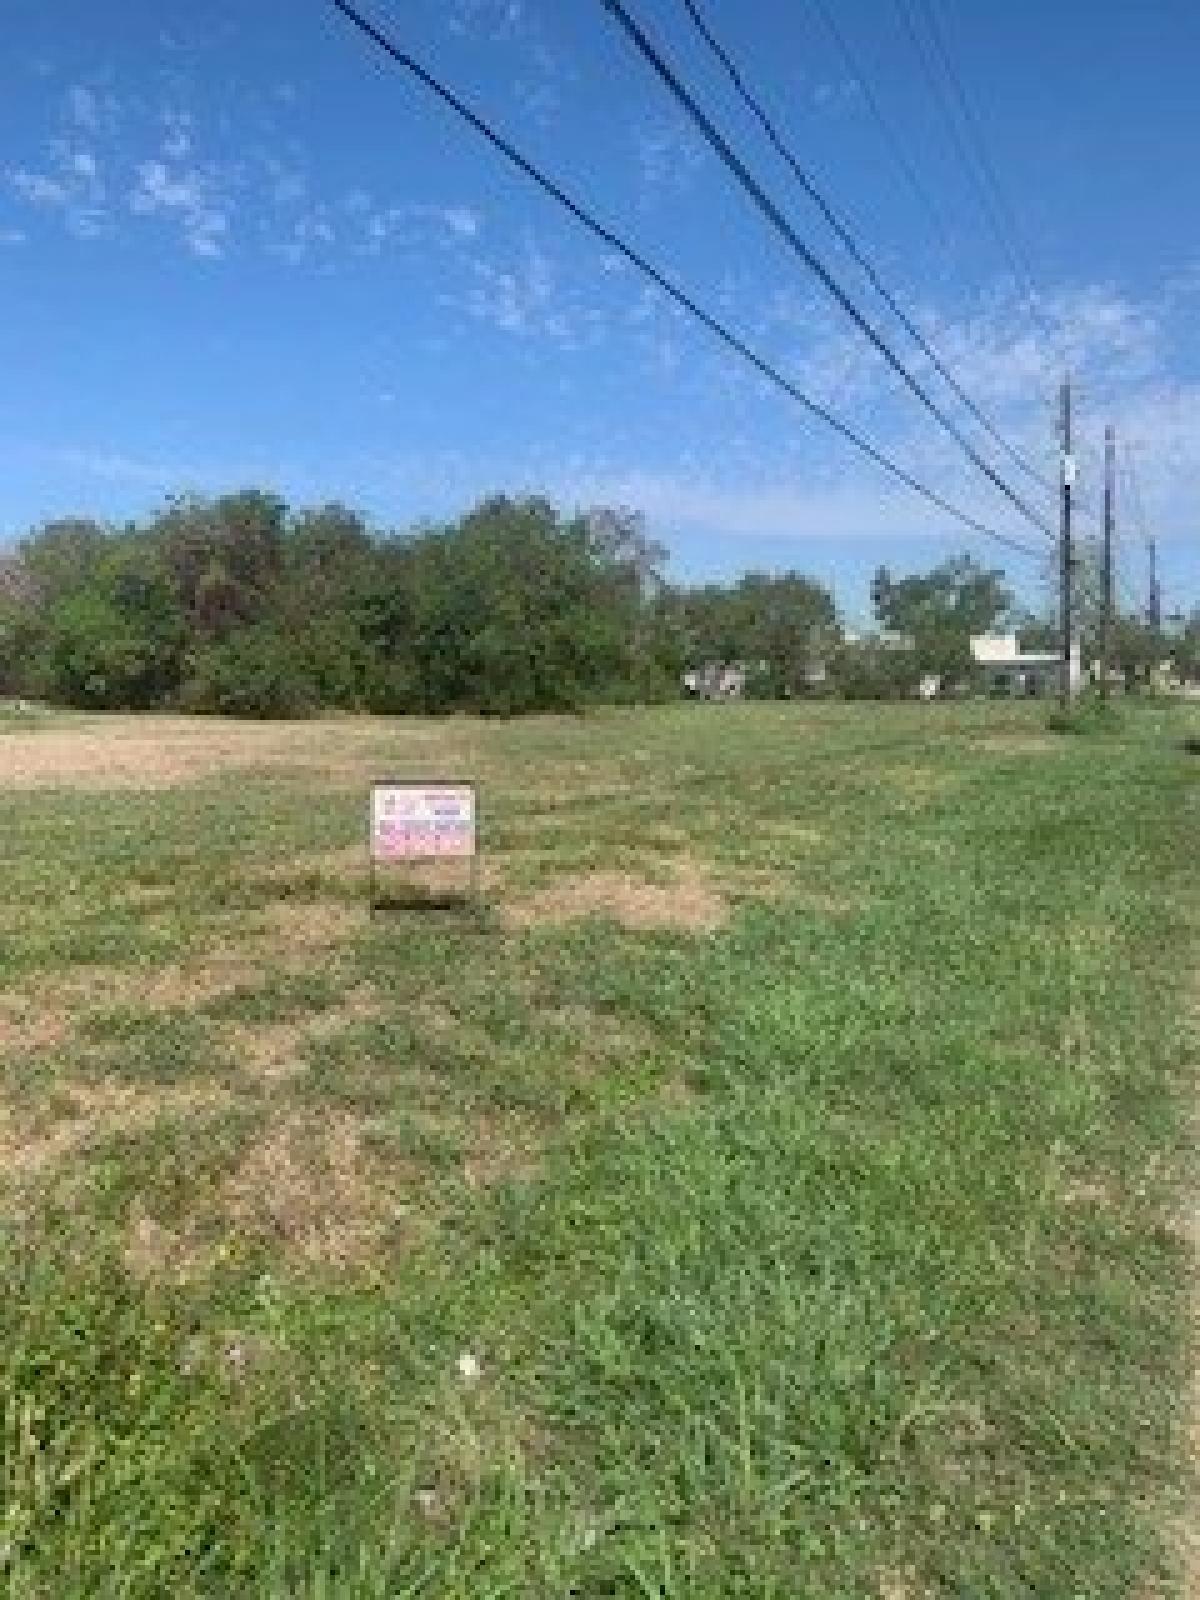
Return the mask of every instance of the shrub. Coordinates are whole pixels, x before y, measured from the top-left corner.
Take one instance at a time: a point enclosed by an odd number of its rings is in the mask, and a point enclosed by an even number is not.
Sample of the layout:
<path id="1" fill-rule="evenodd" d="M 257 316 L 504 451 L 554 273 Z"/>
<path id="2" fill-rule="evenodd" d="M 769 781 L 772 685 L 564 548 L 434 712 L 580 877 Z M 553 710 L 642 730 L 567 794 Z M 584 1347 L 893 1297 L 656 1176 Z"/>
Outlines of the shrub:
<path id="1" fill-rule="evenodd" d="M 1082 735 L 1096 735 L 1119 731 L 1125 723 L 1122 713 L 1108 701 L 1093 692 L 1081 697 L 1068 707 L 1057 707 L 1046 717 L 1046 727 L 1051 732 Z"/>
<path id="2" fill-rule="evenodd" d="M 272 624 L 261 624 L 236 631 L 224 640 L 197 649 L 189 659 L 187 676 L 182 693 L 183 705 L 190 710 L 266 719 L 286 719 L 310 715 L 319 705 L 318 686 L 298 644 Z"/>
<path id="3" fill-rule="evenodd" d="M 844 698 L 852 700 L 894 700 L 911 698 L 916 694 L 921 674 L 921 665 L 915 653 L 910 650 L 868 644 L 843 646 L 836 654 L 831 665 L 831 676 L 836 689 Z"/>

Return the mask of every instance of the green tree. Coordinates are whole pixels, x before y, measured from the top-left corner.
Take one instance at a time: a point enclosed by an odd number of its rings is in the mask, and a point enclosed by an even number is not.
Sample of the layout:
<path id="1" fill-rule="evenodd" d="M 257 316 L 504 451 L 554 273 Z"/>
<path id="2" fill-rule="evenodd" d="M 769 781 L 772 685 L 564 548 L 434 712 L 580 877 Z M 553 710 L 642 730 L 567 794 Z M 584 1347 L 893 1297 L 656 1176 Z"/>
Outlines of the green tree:
<path id="1" fill-rule="evenodd" d="M 35 682 L 51 698 L 75 705 L 142 708 L 158 705 L 178 689 L 185 633 L 175 591 L 153 541 L 135 531 L 108 537 L 99 552 L 86 563 L 86 582 L 62 592 L 42 610 Z"/>
<path id="2" fill-rule="evenodd" d="M 151 527 L 152 534 L 160 544 L 192 638 L 199 640 L 219 639 L 237 627 L 266 618 L 283 568 L 286 516 L 285 502 L 273 495 L 250 489 L 211 501 L 197 498 L 175 500 Z"/>
<path id="3" fill-rule="evenodd" d="M 920 671 L 934 673 L 953 681 L 968 677 L 972 666 L 970 637 L 990 631 L 1012 611 L 1013 601 L 1002 571 L 983 568 L 967 553 L 942 563 L 929 572 L 896 578 L 885 565 L 876 570 L 870 591 L 877 619 L 887 628 L 911 638 Z"/>
<path id="4" fill-rule="evenodd" d="M 38 632 L 38 615 L 36 590 L 20 556 L 0 559 L 0 695 L 31 693 L 32 683 L 31 665 L 37 648 Z"/>
<path id="5" fill-rule="evenodd" d="M 243 717 L 278 719 L 306 716 L 319 708 L 319 694 L 310 663 L 295 636 L 274 621 L 263 621 L 231 631 L 223 638 L 203 641 L 190 652 L 183 695 L 186 709 Z"/>
<path id="6" fill-rule="evenodd" d="M 1177 671 L 1185 681 L 1195 681 L 1200 678 L 1200 607 L 1191 612 L 1177 638 L 1172 644 L 1171 655 Z"/>
<path id="7" fill-rule="evenodd" d="M 370 703 L 375 657 L 370 638 L 370 599 L 380 581 L 381 571 L 378 548 L 360 515 L 336 503 L 300 513 L 288 527 L 281 570 L 275 586 L 270 613 L 295 641 L 294 660 L 303 663 L 305 677 L 321 705 L 360 709 Z"/>
<path id="8" fill-rule="evenodd" d="M 744 662 L 753 667 L 765 662 L 764 686 L 767 692 L 780 695 L 802 691 L 813 668 L 825 662 L 838 640 L 835 609 L 830 593 L 814 580 L 792 570 L 781 574 L 748 573 L 731 586 L 711 584 L 687 591 L 681 603 L 691 664 Z"/>
<path id="9" fill-rule="evenodd" d="M 109 545 L 111 533 L 101 524 L 89 518 L 68 518 L 49 522 L 34 530 L 20 543 L 18 555 L 22 572 L 41 606 L 48 607 L 88 587 Z"/>
<path id="10" fill-rule="evenodd" d="M 842 697 L 853 700 L 888 700 L 911 699 L 916 695 L 920 679 L 925 668 L 914 649 L 886 644 L 873 638 L 859 641 L 843 642 L 834 653 L 830 665 L 830 675 L 835 688 Z"/>

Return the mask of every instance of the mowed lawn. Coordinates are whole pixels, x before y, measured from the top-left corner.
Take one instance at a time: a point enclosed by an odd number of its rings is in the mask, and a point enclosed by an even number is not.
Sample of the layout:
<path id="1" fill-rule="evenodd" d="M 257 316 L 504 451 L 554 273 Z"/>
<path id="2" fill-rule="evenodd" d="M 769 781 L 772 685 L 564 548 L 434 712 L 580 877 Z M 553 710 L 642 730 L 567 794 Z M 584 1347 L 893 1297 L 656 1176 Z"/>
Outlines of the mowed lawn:
<path id="1" fill-rule="evenodd" d="M 1111 736 L 1052 736 L 1036 706 L 709 706 L 503 723 L 346 720 L 266 727 L 164 718 L 0 719 L 0 1379 L 4 1427 L 0 1564 L 7 1596 L 838 1597 L 1132 1597 L 1183 1594 L 1188 1372 L 1187 1142 L 1193 1113 L 1200 871 L 1200 761 L 1181 748 L 1192 712 L 1142 709 Z M 477 777 L 483 786 L 488 913 L 366 912 L 366 780 L 381 774 Z"/>

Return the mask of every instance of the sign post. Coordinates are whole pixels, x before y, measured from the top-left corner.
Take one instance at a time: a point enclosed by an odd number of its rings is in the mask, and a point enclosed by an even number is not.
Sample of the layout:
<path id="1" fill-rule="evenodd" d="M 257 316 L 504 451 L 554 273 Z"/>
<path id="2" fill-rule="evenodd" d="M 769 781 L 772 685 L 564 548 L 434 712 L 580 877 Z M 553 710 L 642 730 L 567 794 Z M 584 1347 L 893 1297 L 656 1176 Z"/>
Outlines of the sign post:
<path id="1" fill-rule="evenodd" d="M 378 867 L 402 863 L 459 861 L 467 864 L 469 875 L 468 894 L 478 909 L 480 903 L 478 785 L 472 781 L 392 779 L 378 779 L 371 783 L 368 843 L 371 915 L 377 910 L 376 880 Z"/>

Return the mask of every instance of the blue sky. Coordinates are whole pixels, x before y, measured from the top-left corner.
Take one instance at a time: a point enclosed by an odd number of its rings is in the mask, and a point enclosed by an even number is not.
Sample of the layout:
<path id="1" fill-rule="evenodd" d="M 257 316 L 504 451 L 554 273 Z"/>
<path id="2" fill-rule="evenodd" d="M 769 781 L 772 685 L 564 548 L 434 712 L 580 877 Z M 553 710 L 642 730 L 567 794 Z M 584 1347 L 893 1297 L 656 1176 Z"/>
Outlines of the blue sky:
<path id="1" fill-rule="evenodd" d="M 121 6 L 6 0 L 0 117 L 0 538 L 67 511 L 135 516 L 171 492 L 267 484 L 302 502 L 338 496 L 391 526 L 447 516 L 490 489 L 541 489 L 570 504 L 617 500 L 643 508 L 685 577 L 793 565 L 831 581 L 846 612 L 861 615 L 873 565 L 914 566 L 980 542 L 889 481 L 723 352 L 364 45 L 325 0 L 123 0 Z M 1018 282 L 990 226 L 904 19 L 924 24 L 921 0 L 829 0 L 856 62 L 849 66 L 810 0 L 706 0 L 703 7 L 815 176 L 963 383 L 1021 446 L 1053 471 L 1056 386 L 1065 360 L 1076 374 L 1083 483 L 1098 499 L 1098 445 L 1106 419 L 1135 447 L 1146 510 L 1161 538 L 1168 606 L 1200 602 L 1193 486 L 1200 474 L 1200 201 L 1193 162 L 1200 12 L 1191 1 L 934 4 L 1008 199 L 1034 291 Z M 1009 533 L 1039 539 L 955 452 L 756 215 L 593 0 L 373 0 L 372 15 L 802 384 L 963 506 Z M 799 226 L 883 327 L 884 311 L 729 92 L 676 0 L 629 0 Z M 1040 589 L 1037 565 L 990 550 L 1032 599 Z M 1144 554 L 1126 522 L 1126 583 L 1144 588 Z"/>

